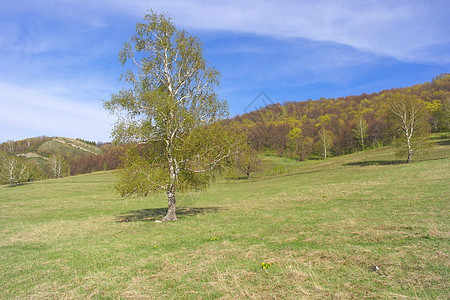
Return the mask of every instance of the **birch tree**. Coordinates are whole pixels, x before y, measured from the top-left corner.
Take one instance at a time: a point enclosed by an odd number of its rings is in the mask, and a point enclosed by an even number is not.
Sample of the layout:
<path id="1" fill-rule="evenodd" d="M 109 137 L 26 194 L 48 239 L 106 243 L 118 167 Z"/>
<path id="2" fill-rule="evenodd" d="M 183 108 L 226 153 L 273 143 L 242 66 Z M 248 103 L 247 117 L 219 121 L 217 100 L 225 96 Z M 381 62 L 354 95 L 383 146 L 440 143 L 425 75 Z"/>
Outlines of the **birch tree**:
<path id="1" fill-rule="evenodd" d="M 48 167 L 50 170 L 51 177 L 58 178 L 62 177 L 65 167 L 66 163 L 63 157 L 60 153 L 50 156 L 50 157 L 48 161 Z"/>
<path id="2" fill-rule="evenodd" d="M 426 102 L 414 95 L 395 93 L 390 99 L 390 119 L 394 126 L 398 134 L 396 142 L 397 147 L 407 153 L 407 163 L 411 163 L 413 154 L 428 147 L 428 134 L 430 131 L 430 127 L 427 121 L 429 117 Z"/>
<path id="3" fill-rule="evenodd" d="M 29 171 L 27 165 L 16 157 L 7 157 L 5 156 L 2 163 L 1 181 L 8 184 L 12 187 L 14 187 L 20 183 L 25 181 L 28 179 Z"/>
<path id="4" fill-rule="evenodd" d="M 362 150 L 364 150 L 367 136 L 368 134 L 368 126 L 366 121 L 362 113 L 359 113 L 356 120 L 356 127 L 354 130 L 355 137 L 358 139 L 361 146 Z"/>
<path id="5" fill-rule="evenodd" d="M 112 135 L 117 142 L 134 142 L 140 145 L 127 152 L 117 189 L 123 196 L 137 194 L 146 195 L 152 192 L 165 191 L 168 201 L 168 211 L 163 221 L 177 220 L 176 211 L 176 191 L 192 188 L 201 189 L 205 187 L 214 179 L 216 172 L 230 164 L 239 140 L 238 136 L 224 130 L 217 121 L 227 116 L 228 107 L 226 102 L 219 99 L 215 91 L 219 83 L 219 72 L 207 64 L 203 54 L 202 44 L 199 39 L 175 27 L 171 19 L 164 15 L 152 11 L 144 16 L 144 21 L 136 24 L 136 32 L 124 46 L 119 55 L 119 59 L 122 65 L 128 68 L 122 76 L 128 87 L 113 95 L 110 100 L 104 103 L 105 108 L 118 116 Z"/>
<path id="6" fill-rule="evenodd" d="M 318 133 L 319 137 L 319 145 L 322 150 L 322 154 L 324 158 L 325 159 L 326 159 L 328 155 L 333 144 L 333 133 L 329 130 L 326 129 L 322 127 L 319 131 Z"/>

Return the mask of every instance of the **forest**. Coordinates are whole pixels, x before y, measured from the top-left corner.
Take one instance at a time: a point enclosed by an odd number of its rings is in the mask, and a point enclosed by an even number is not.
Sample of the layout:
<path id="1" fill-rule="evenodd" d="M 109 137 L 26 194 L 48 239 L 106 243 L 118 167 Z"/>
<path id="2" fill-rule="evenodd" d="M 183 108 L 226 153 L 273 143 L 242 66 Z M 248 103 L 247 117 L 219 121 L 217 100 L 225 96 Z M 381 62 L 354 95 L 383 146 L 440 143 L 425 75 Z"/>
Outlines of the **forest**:
<path id="1" fill-rule="evenodd" d="M 256 152 L 267 155 L 286 156 L 300 160 L 315 159 L 341 155 L 392 144 L 398 136 L 396 129 L 393 125 L 390 104 L 397 95 L 412 95 L 426 102 L 427 124 L 431 132 L 450 131 L 450 74 L 446 73 L 436 76 L 432 81 L 410 87 L 387 90 L 376 93 L 330 99 L 311 100 L 270 105 L 255 111 L 222 121 L 227 126 L 247 134 L 249 144 Z M 121 166 L 121 157 L 129 145 L 108 143 L 98 143 L 77 139 L 77 143 L 86 149 L 82 151 L 76 148 L 63 150 L 49 147 L 55 138 L 42 136 L 18 141 L 8 141 L 0 144 L 0 184 L 16 185 L 23 182 L 68 176 L 106 170 L 114 170 Z"/>
<path id="2" fill-rule="evenodd" d="M 331 155 L 336 156 L 351 153 L 369 148 L 374 148 L 391 144 L 397 136 L 390 112 L 390 104 L 396 95 L 414 95 L 426 102 L 428 124 L 432 132 L 448 131 L 450 127 L 449 121 L 450 111 L 450 75 L 446 73 L 437 76 L 430 82 L 415 85 L 411 87 L 386 90 L 376 93 L 330 99 L 311 100 L 296 102 L 287 102 L 283 104 L 273 104 L 226 121 L 229 126 L 236 126 L 248 136 L 249 141 L 253 148 L 259 152 L 271 155 L 295 157 L 299 160 L 303 160 L 313 157 L 320 157 L 325 158 Z"/>

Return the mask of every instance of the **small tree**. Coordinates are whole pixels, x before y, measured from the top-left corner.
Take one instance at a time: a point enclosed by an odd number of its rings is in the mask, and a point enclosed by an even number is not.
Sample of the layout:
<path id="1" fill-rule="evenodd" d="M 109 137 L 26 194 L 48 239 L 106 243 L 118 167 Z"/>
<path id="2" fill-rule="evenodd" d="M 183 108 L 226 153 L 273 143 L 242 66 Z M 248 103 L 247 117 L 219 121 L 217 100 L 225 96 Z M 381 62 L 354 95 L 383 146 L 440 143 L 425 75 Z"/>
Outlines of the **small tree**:
<path id="1" fill-rule="evenodd" d="M 298 156 L 298 160 L 300 161 L 304 161 L 312 151 L 313 143 L 313 139 L 310 137 L 304 136 L 303 132 L 300 128 L 296 127 L 295 126 L 288 134 L 288 145 L 291 150 Z"/>
<path id="2" fill-rule="evenodd" d="M 105 108 L 118 115 L 118 120 L 112 134 L 116 141 L 127 142 L 137 142 L 141 144 L 127 153 L 117 189 L 123 195 L 141 194 L 146 195 L 151 192 L 164 191 L 168 198 L 168 211 L 163 220 L 168 221 L 176 220 L 176 191 L 190 188 L 201 189 L 214 179 L 214 173 L 229 164 L 240 140 L 238 135 L 226 131 L 216 122 L 227 115 L 227 103 L 219 100 L 214 90 L 219 83 L 219 72 L 208 66 L 203 54 L 202 45 L 198 39 L 176 28 L 170 18 L 152 11 L 144 16 L 144 22 L 136 24 L 136 33 L 124 47 L 119 57 L 122 64 L 130 67 L 121 77 L 132 87 L 120 91 L 104 104 Z"/>
<path id="3" fill-rule="evenodd" d="M 29 176 L 29 171 L 26 163 L 15 157 L 4 156 L 2 164 L 2 172 L 0 173 L 1 177 L 1 181 L 8 184 L 12 187 L 14 187 L 19 183 L 27 181 Z"/>
<path id="4" fill-rule="evenodd" d="M 396 93 L 390 99 L 390 120 L 398 134 L 396 141 L 396 145 L 400 150 L 400 152 L 407 152 L 407 163 L 411 163 L 413 154 L 429 147 L 428 134 L 430 131 L 430 127 L 427 121 L 429 116 L 426 102 L 422 100 L 415 95 L 411 95 Z"/>
<path id="5" fill-rule="evenodd" d="M 333 133 L 329 130 L 326 129 L 322 127 L 319 131 L 318 136 L 319 134 L 319 142 L 318 140 L 319 145 L 322 150 L 322 154 L 324 158 L 325 159 L 326 159 L 330 151 L 330 149 L 333 144 Z"/>
<path id="6" fill-rule="evenodd" d="M 356 127 L 354 130 L 355 137 L 358 139 L 361 146 L 362 150 L 364 150 L 366 141 L 368 134 L 368 126 L 366 121 L 363 115 L 360 113 L 357 118 L 356 121 Z"/>
<path id="7" fill-rule="evenodd" d="M 250 179 L 250 173 L 257 171 L 260 167 L 261 163 L 261 159 L 259 158 L 258 153 L 257 151 L 248 147 L 244 147 L 240 152 L 236 154 L 235 163 L 238 169 L 245 173 L 247 177 L 247 179 Z"/>
<path id="8" fill-rule="evenodd" d="M 59 178 L 63 176 L 63 172 L 65 172 L 67 167 L 67 164 L 63 156 L 59 153 L 50 156 L 47 163 L 51 176 L 55 178 Z"/>

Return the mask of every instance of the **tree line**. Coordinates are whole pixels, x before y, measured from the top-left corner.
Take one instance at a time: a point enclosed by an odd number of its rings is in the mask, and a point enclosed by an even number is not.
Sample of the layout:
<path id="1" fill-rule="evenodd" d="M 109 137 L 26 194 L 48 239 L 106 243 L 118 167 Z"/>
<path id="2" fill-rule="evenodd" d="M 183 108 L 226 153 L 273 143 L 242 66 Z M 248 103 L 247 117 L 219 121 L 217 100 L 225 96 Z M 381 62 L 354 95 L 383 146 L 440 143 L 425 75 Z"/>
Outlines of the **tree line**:
<path id="1" fill-rule="evenodd" d="M 410 116 L 402 115 L 399 109 L 410 110 L 414 108 L 399 105 L 401 101 L 414 102 L 420 116 L 416 112 L 415 125 L 417 129 L 412 133 L 418 133 L 429 130 L 434 132 L 450 130 L 450 74 L 443 74 L 435 77 L 432 81 L 406 88 L 386 90 L 376 93 L 330 99 L 309 100 L 301 102 L 287 102 L 283 104 L 273 104 L 260 109 L 234 118 L 226 121 L 228 125 L 236 126 L 247 135 L 253 148 L 260 152 L 274 155 L 295 157 L 299 160 L 315 157 L 337 156 L 369 148 L 374 148 L 391 144 L 408 136 L 406 129 L 397 123 L 411 122 Z M 419 119 L 426 122 L 418 122 Z"/>
<path id="2" fill-rule="evenodd" d="M 43 153 L 36 150 L 42 143 L 51 139 L 48 137 L 38 137 L 19 141 L 10 141 L 0 144 L 0 184 L 8 184 L 13 187 L 21 183 L 52 178 L 57 178 L 100 171 L 111 170 L 117 169 L 121 163 L 121 158 L 126 149 L 127 145 L 114 145 L 110 143 L 97 144 L 103 153 L 95 155 L 90 153 L 78 154 L 61 152 Z"/>

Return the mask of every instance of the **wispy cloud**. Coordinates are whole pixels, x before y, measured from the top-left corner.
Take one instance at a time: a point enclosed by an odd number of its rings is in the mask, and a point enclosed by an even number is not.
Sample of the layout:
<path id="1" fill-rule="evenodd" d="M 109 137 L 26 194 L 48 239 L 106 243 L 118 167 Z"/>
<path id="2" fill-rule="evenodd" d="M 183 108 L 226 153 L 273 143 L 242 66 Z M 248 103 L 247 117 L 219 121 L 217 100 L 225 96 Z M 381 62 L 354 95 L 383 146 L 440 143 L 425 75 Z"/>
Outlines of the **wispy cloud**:
<path id="1" fill-rule="evenodd" d="M 0 133 L 0 141 L 4 141 L 8 139 L 17 139 L 17 134 L 16 129 L 26 134 L 19 137 L 24 138 L 39 135 L 62 135 L 72 137 L 82 137 L 86 139 L 95 139 L 100 136 L 104 141 L 109 139 L 108 131 L 111 123 L 107 113 L 103 110 L 100 103 L 89 104 L 70 101 L 65 99 L 59 98 L 36 89 L 25 88 L 2 82 L 0 83 L 0 126 L 2 129 Z"/>
<path id="2" fill-rule="evenodd" d="M 190 1 L 186 0 L 166 1 L 156 1 L 133 0 L 125 2 L 116 1 L 114 7 L 126 10 L 140 15 L 149 6 L 155 10 L 168 12 L 181 26 L 201 30 L 222 30 L 271 36 L 281 38 L 302 38 L 318 41 L 327 41 L 349 46 L 362 51 L 384 56 L 392 57 L 401 61 L 435 63 L 450 62 L 449 51 L 433 52 L 437 44 L 447 49 L 450 39 L 450 11 L 445 1 L 411 1 L 407 0 L 393 1 L 365 1 L 353 0 L 345 1 L 317 0 L 301 1 L 273 0 Z"/>

